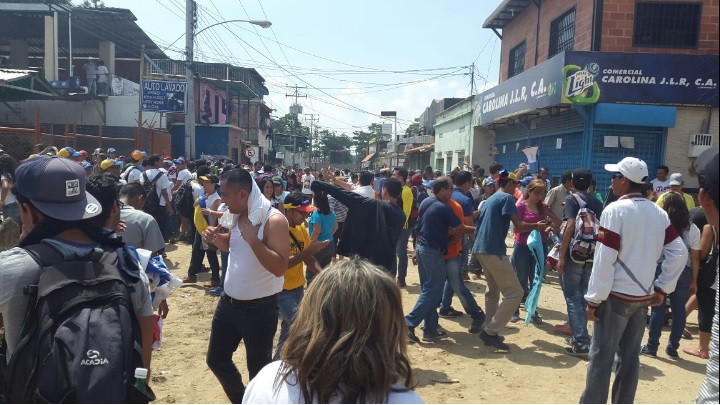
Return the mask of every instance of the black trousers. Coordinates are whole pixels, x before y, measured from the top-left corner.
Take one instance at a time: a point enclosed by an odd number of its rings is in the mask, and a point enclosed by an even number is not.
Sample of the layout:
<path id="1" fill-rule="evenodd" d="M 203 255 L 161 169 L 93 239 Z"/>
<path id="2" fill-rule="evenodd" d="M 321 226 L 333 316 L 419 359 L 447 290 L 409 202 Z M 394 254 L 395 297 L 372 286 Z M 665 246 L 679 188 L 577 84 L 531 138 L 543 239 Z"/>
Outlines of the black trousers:
<path id="1" fill-rule="evenodd" d="M 241 301 L 235 300 L 223 293 L 216 309 L 213 319 L 206 362 L 221 384 L 226 394 L 232 403 L 241 403 L 245 390 L 241 375 L 232 358 L 240 343 L 244 339 L 249 375 L 248 380 L 252 380 L 261 369 L 272 361 L 273 340 L 277 327 L 278 319 L 277 310 L 278 294 L 250 301 Z"/>

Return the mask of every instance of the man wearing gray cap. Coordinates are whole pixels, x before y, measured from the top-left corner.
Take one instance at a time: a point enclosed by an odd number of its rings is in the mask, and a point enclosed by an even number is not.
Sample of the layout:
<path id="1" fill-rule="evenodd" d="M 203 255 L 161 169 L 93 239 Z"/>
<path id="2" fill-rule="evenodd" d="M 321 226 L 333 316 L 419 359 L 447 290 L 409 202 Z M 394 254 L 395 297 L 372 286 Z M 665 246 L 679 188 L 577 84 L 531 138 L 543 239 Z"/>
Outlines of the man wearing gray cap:
<path id="1" fill-rule="evenodd" d="M 626 157 L 618 163 L 605 165 L 605 170 L 612 173 L 612 191 L 619 199 L 606 207 L 601 214 L 595 254 L 587 292 L 584 297 L 587 303 L 587 317 L 594 322 L 592 339 L 590 347 L 585 389 L 580 399 L 580 403 L 607 403 L 609 386 L 616 353 L 619 358 L 612 393 L 612 403 L 633 403 L 638 384 L 640 344 L 644 333 L 648 312 L 647 306 L 662 304 L 668 294 L 673 292 L 687 261 L 688 252 L 679 234 L 672 225 L 667 214 L 663 209 L 641 195 L 640 190 L 649 175 L 645 161 L 631 157 Z M 661 254 L 665 257 L 659 274 L 656 278 L 656 266 Z"/>
<path id="2" fill-rule="evenodd" d="M 64 257 L 66 261 L 80 261 L 82 257 L 87 257 L 98 248 L 113 251 L 124 246 L 121 240 L 112 237 L 113 232 L 102 227 L 105 219 L 114 208 L 106 212 L 96 198 L 86 192 L 86 176 L 81 166 L 71 160 L 58 157 L 39 156 L 30 159 L 18 167 L 16 174 L 16 184 L 13 191 L 20 206 L 23 230 L 18 247 L 0 253 L 0 316 L 4 324 L 8 361 L 12 356 L 20 341 L 23 324 L 30 302 L 30 296 L 24 293 L 25 286 L 38 284 L 41 267 L 25 248 L 32 246 L 36 253 L 42 250 L 36 247 L 42 243 L 45 252 L 52 250 Z M 130 296 L 143 336 L 143 347 L 147 341 L 152 344 L 153 311 L 146 276 L 135 267 L 126 269 L 127 283 L 132 286 Z M 144 350 L 143 357 L 145 366 L 149 367 L 151 350 Z M 122 402 L 124 398 L 107 398 L 114 402 Z M 52 258 L 40 255 L 37 259 L 41 261 Z M 83 333 L 78 332 L 78 339 L 82 338 Z"/>
<path id="3" fill-rule="evenodd" d="M 683 177 L 681 173 L 672 173 L 669 178 L 669 183 L 671 191 L 679 193 L 683 196 L 685 203 L 689 211 L 695 208 L 695 203 L 693 199 L 690 195 L 683 192 L 684 182 Z M 663 207 L 664 196 L 667 194 L 665 193 L 659 196 L 656 201 L 657 205 Z"/>

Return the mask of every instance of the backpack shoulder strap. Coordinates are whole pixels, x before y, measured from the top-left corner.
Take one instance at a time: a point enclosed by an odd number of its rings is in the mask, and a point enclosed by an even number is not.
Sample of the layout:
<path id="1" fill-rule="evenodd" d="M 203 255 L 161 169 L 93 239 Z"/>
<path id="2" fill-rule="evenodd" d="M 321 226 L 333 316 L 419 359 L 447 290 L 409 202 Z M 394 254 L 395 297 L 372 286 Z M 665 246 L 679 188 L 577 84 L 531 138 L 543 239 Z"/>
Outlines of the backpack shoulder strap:
<path id="1" fill-rule="evenodd" d="M 64 255 L 50 244 L 41 241 L 40 243 L 28 246 L 24 248 L 32 259 L 41 267 L 48 267 L 56 263 L 64 261 Z"/>
<path id="2" fill-rule="evenodd" d="M 572 193 L 572 194 L 577 201 L 579 205 L 580 209 L 585 208 L 586 204 L 585 200 L 578 194 L 576 193 Z"/>
<path id="3" fill-rule="evenodd" d="M 144 182 L 149 183 L 149 179 L 147 175 L 147 172 L 142 172 L 142 177 L 143 175 Z"/>
<path id="4" fill-rule="evenodd" d="M 153 183 L 157 182 L 157 181 L 164 173 L 162 171 L 158 171 L 158 173 L 154 178 L 152 182 Z"/>

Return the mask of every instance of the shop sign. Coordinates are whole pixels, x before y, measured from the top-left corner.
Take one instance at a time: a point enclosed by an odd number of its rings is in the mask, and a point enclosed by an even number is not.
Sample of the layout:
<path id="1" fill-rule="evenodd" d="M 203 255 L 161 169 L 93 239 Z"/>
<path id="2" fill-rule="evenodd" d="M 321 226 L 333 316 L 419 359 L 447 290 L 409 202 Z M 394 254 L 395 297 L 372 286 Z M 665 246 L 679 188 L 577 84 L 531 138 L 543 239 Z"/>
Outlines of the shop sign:
<path id="1" fill-rule="evenodd" d="M 541 108 L 561 104 L 562 69 L 564 54 L 560 53 L 547 61 L 505 81 L 476 97 L 477 106 L 475 111 L 476 125 L 484 125 L 508 117 Z"/>
<path id="2" fill-rule="evenodd" d="M 186 114 L 186 96 L 187 82 L 171 81 L 143 80 L 141 88 L 141 101 L 142 111 L 147 112 L 161 112 L 181 114 Z"/>
<path id="3" fill-rule="evenodd" d="M 622 103 L 664 105 L 718 107 L 719 64 L 717 55 L 656 54 L 638 53 L 593 52 L 572 51 L 566 52 L 563 73 L 562 104 Z"/>

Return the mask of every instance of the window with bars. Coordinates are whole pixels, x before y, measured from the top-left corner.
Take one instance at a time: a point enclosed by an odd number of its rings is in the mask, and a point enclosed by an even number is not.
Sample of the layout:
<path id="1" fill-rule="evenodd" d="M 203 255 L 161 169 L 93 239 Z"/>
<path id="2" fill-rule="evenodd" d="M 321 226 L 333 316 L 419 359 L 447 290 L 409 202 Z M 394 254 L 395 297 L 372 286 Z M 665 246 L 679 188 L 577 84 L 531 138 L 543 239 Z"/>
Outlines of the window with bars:
<path id="1" fill-rule="evenodd" d="M 524 70 L 525 58 L 526 46 L 526 42 L 524 41 L 510 50 L 508 68 L 508 79 L 523 72 Z"/>
<path id="2" fill-rule="evenodd" d="M 699 37 L 702 3 L 678 3 L 638 2 L 636 5 L 633 38 L 633 45 L 639 47 L 697 47 Z"/>
<path id="3" fill-rule="evenodd" d="M 549 58 L 563 51 L 572 50 L 574 46 L 574 39 L 575 17 L 576 11 L 574 7 L 551 22 L 548 58 Z"/>

